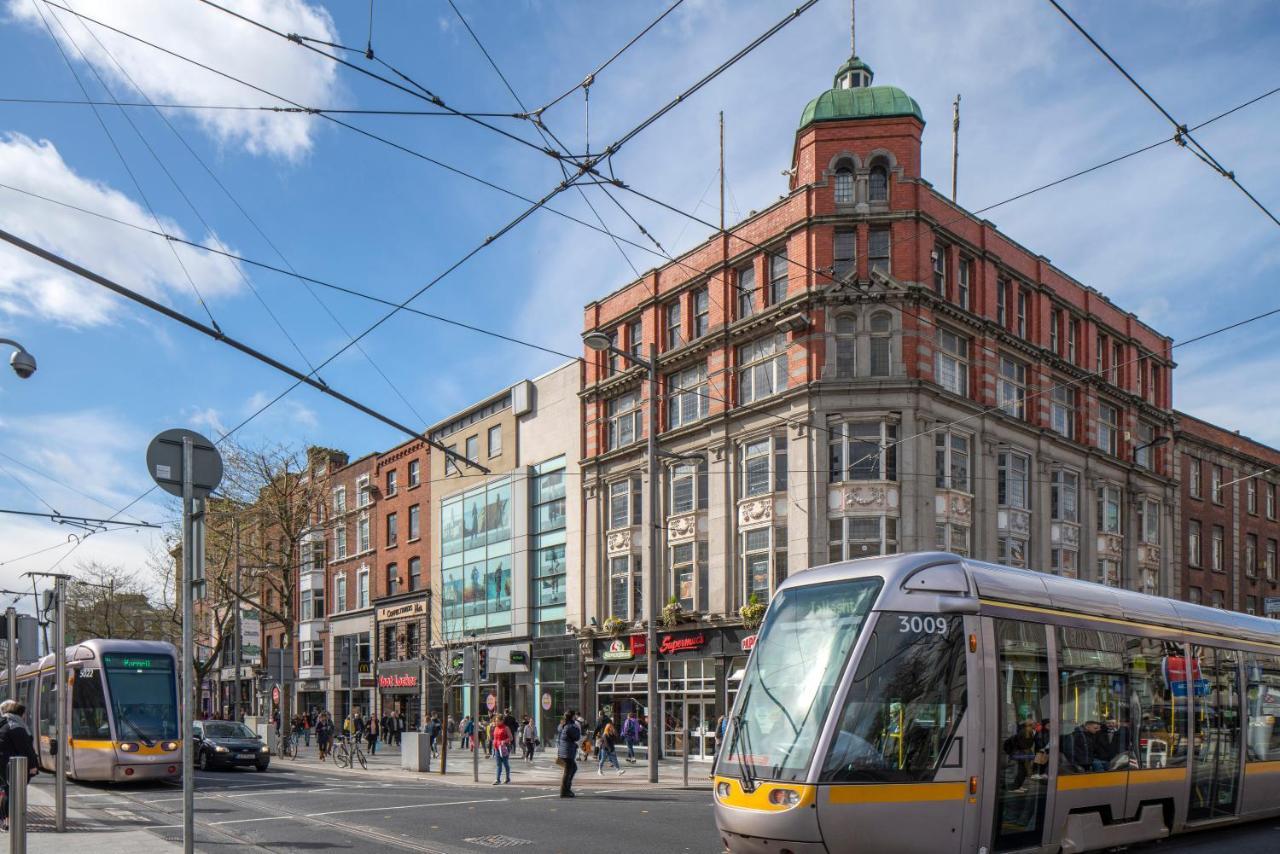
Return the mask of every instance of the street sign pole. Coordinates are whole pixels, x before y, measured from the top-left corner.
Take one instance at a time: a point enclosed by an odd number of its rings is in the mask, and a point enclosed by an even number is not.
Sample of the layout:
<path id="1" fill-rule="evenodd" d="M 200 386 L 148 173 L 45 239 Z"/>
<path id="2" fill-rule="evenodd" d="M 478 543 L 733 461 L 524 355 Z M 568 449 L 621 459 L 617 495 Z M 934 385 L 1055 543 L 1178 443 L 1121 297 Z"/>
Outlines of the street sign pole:
<path id="1" fill-rule="evenodd" d="M 484 731 L 479 712 L 479 650 L 478 645 L 473 646 L 472 669 L 469 675 L 471 680 L 472 696 L 473 735 L 472 742 L 473 774 L 473 782 L 479 782 L 478 758 L 478 741 Z"/>
<path id="2" fill-rule="evenodd" d="M 6 611 L 7 637 L 7 698 L 17 699 L 16 682 L 16 669 L 18 665 L 16 623 L 17 619 L 16 609 L 10 606 Z"/>
<path id="3" fill-rule="evenodd" d="M 183 568 L 181 589 L 182 597 L 182 646 L 181 657 L 183 664 L 183 700 L 181 707 L 183 806 L 183 854 L 194 854 L 194 784 L 193 699 L 195 694 L 193 656 L 193 571 L 196 563 L 194 555 L 192 511 L 193 497 L 193 444 L 191 436 L 182 436 L 182 554 Z"/>

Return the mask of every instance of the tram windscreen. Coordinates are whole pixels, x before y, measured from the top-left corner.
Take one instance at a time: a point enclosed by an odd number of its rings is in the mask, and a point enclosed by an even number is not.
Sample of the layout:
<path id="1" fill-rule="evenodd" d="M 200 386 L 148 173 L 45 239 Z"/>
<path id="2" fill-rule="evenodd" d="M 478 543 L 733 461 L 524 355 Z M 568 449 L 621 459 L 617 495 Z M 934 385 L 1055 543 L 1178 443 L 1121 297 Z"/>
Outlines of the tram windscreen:
<path id="1" fill-rule="evenodd" d="M 102 656 L 112 713 L 117 729 L 117 737 L 123 740 L 140 740 L 153 743 L 178 737 L 178 727 L 175 678 L 175 663 L 172 656 L 162 654 L 108 653 Z"/>
<path id="2" fill-rule="evenodd" d="M 804 780 L 835 689 L 839 685 L 847 660 L 883 582 L 877 577 L 789 588 L 779 593 L 768 613 L 742 681 L 729 732 L 729 740 L 719 757 L 718 773 L 780 781 Z"/>

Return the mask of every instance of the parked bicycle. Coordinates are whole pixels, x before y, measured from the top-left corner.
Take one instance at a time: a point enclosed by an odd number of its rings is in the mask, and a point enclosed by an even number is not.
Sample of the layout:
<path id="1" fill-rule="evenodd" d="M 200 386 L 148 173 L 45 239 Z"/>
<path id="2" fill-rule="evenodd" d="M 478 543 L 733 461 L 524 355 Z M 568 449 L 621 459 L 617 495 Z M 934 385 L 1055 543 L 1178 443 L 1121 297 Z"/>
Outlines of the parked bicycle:
<path id="1" fill-rule="evenodd" d="M 364 752 L 360 745 L 360 741 L 349 735 L 343 735 L 338 740 L 334 752 L 335 764 L 342 768 L 354 767 L 357 762 L 362 769 L 367 769 L 367 760 Z"/>
<path id="2" fill-rule="evenodd" d="M 301 748 L 302 736 L 302 732 L 296 729 L 291 731 L 289 737 L 283 740 L 280 747 L 280 756 L 296 759 Z"/>

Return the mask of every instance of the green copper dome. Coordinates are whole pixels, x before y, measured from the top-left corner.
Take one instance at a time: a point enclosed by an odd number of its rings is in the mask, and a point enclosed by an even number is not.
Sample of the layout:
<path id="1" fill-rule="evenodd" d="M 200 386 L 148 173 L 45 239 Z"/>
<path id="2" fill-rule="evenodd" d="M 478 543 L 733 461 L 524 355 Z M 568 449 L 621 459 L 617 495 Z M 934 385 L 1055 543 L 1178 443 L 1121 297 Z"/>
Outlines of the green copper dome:
<path id="1" fill-rule="evenodd" d="M 838 69 L 835 75 L 832 88 L 809 102 L 803 113 L 800 125 L 801 129 L 816 121 L 826 121 L 903 116 L 912 116 L 924 122 L 919 104 L 902 90 L 892 86 L 871 86 L 874 74 L 871 68 L 855 54 Z"/>
<path id="2" fill-rule="evenodd" d="M 904 116 L 913 116 L 923 122 L 923 116 L 919 104 L 902 90 L 892 86 L 872 86 L 861 88 L 828 90 L 809 102 L 804 110 L 800 124 L 801 129 L 814 122 L 826 121 Z"/>

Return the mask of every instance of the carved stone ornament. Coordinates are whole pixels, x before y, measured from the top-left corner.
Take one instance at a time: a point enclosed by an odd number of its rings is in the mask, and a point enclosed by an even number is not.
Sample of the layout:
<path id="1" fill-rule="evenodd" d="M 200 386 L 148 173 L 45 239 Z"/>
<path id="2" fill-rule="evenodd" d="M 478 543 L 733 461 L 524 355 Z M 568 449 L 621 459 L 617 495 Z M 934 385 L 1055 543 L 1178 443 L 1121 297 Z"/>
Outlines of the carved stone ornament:
<path id="1" fill-rule="evenodd" d="M 1123 548 L 1123 536 L 1114 534 L 1102 534 L 1098 536 L 1098 550 L 1101 556 L 1117 560 L 1121 559 Z"/>
<path id="2" fill-rule="evenodd" d="M 763 498 L 750 499 L 740 502 L 738 508 L 738 523 L 740 528 L 768 525 L 772 523 L 774 511 L 773 497 L 761 497 Z"/>
<path id="3" fill-rule="evenodd" d="M 1138 547 L 1138 561 L 1140 566 L 1151 569 L 1158 569 L 1160 564 L 1161 554 L 1161 548 L 1158 544 L 1144 543 L 1140 543 Z"/>
<path id="4" fill-rule="evenodd" d="M 632 542 L 632 533 L 630 529 L 620 529 L 622 530 L 610 531 L 607 536 L 607 551 L 609 555 L 626 553 L 631 550 Z"/>
<path id="5" fill-rule="evenodd" d="M 681 516 L 669 517 L 667 525 L 668 541 L 672 543 L 682 542 L 693 539 L 697 532 L 697 514 L 686 514 Z"/>
<path id="6" fill-rule="evenodd" d="M 972 497 L 966 494 L 949 490 L 939 490 L 936 495 L 935 510 L 940 519 L 966 525 L 971 524 L 972 510 Z"/>
<path id="7" fill-rule="evenodd" d="M 1028 511 L 1010 508 L 1007 515 L 1008 525 L 1008 530 L 1012 533 L 1027 536 L 1030 534 L 1030 514 Z"/>
<path id="8" fill-rule="evenodd" d="M 1073 548 L 1078 548 L 1079 544 L 1079 526 L 1072 524 L 1062 524 L 1061 541 L 1062 545 Z"/>
<path id="9" fill-rule="evenodd" d="M 873 510 L 880 511 L 886 509 L 888 505 L 887 489 L 882 486 L 850 486 L 844 488 L 844 494 L 843 505 L 845 510 Z"/>

